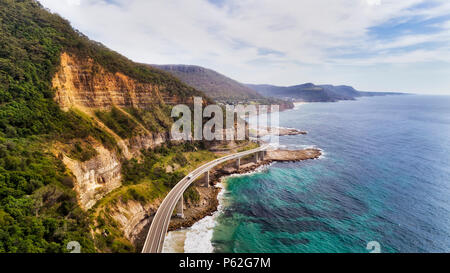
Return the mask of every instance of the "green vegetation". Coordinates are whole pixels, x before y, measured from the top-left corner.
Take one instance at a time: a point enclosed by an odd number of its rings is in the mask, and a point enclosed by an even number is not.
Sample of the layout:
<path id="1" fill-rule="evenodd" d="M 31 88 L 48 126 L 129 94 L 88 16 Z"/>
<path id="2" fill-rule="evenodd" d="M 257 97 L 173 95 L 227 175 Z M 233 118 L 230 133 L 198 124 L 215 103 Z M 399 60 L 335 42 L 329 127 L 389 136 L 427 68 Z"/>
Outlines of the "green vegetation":
<path id="1" fill-rule="evenodd" d="M 172 121 L 170 117 L 171 113 L 171 109 L 167 106 L 163 107 L 159 107 L 151 106 L 151 107 L 144 109 L 130 108 L 126 110 L 146 128 L 151 131 L 156 132 L 162 132 L 167 131 L 167 128 L 170 128 L 172 124 Z"/>
<path id="2" fill-rule="evenodd" d="M 104 212 L 96 218 L 97 227 L 94 227 L 103 232 L 95 234 L 95 242 L 97 248 L 103 251 L 107 251 L 115 253 L 128 253 L 134 251 L 133 245 L 125 239 L 118 225 L 115 221 L 109 214 Z"/>
<path id="3" fill-rule="evenodd" d="M 107 148 L 119 152 L 115 138 L 98 127 L 93 119 L 74 109 L 64 113 L 53 100 L 54 94 L 51 81 L 60 64 L 60 55 L 65 52 L 81 57 L 89 57 L 110 72 L 120 72 L 143 83 L 151 83 L 159 86 L 164 96 L 176 96 L 181 99 L 202 94 L 191 87 L 185 85 L 172 76 L 159 70 L 135 63 L 98 43 L 91 40 L 71 27 L 69 22 L 43 8 L 38 2 L 31 0 L 1 0 L 0 5 L 0 252 L 64 252 L 68 241 L 79 241 L 82 252 L 95 252 L 94 239 L 91 235 L 89 226 L 92 222 L 88 215 L 79 208 L 73 188 L 73 177 L 65 168 L 60 159 L 51 153 L 49 147 L 54 143 L 68 144 L 71 148 L 68 155 L 72 158 L 85 162 L 97 154 L 87 139 L 95 139 Z M 154 105 L 154 117 L 147 111 L 131 111 L 134 117 L 151 130 L 165 129 L 170 122 L 165 106 Z M 137 123 L 114 110 L 110 112 L 98 114 L 100 118 L 122 137 L 129 137 Z M 99 240 L 100 245 L 104 244 L 112 251 L 130 250 L 130 245 L 120 240 L 114 240 L 110 243 L 106 240 Z M 140 199 L 139 190 L 129 192 L 131 198 Z M 140 182 L 143 174 L 137 171 L 137 178 Z M 131 166 L 131 170 L 140 168 Z"/>
<path id="4" fill-rule="evenodd" d="M 167 132 L 172 124 L 172 121 L 170 117 L 171 113 L 169 106 L 160 106 L 154 105 L 145 109 L 133 108 L 128 108 L 124 111 L 114 107 L 109 111 L 96 111 L 95 114 L 104 124 L 122 138 L 131 138 L 136 134 L 141 132 L 139 128 L 141 124 L 146 129 L 152 132 Z"/>
<path id="5" fill-rule="evenodd" d="M 281 99 L 271 98 L 273 96 L 269 94 L 264 94 L 262 95 L 253 89 L 232 79 L 231 79 L 212 70 L 197 66 L 187 65 L 155 65 L 155 67 L 162 69 L 181 79 L 183 82 L 197 89 L 202 91 L 219 103 L 228 104 L 246 104 L 269 105 L 280 105 L 280 109 L 289 109 L 294 107 L 293 103 Z"/>
<path id="6" fill-rule="evenodd" d="M 77 141 L 72 145 L 70 152 L 69 150 L 68 156 L 73 159 L 75 159 L 81 162 L 84 162 L 96 156 L 97 155 L 97 151 L 93 148 L 91 144 L 85 142 Z"/>
<path id="7" fill-rule="evenodd" d="M 190 143 L 186 143 L 179 145 L 162 145 L 152 150 L 142 151 L 142 159 L 140 163 L 136 159 L 132 159 L 125 162 L 122 169 L 124 180 L 123 185 L 137 184 L 143 181 L 151 181 L 162 184 L 168 189 L 173 188 L 192 168 L 187 169 L 188 160 L 186 155 L 193 156 L 195 150 L 197 149 L 195 144 Z M 192 186 L 186 190 L 185 196 L 186 200 L 190 200 L 195 202 L 199 200 L 199 196 L 196 190 Z M 144 198 L 144 195 L 148 197 L 148 193 L 139 195 L 137 194 L 136 189 L 133 189 L 133 194 L 128 193 L 129 199 L 140 201 L 149 201 L 152 199 Z M 168 173 L 163 167 L 176 164 L 178 164 L 181 168 Z M 205 159 L 213 157 L 211 155 Z"/>
<path id="8" fill-rule="evenodd" d="M 136 131 L 135 130 L 138 126 L 138 124 L 115 107 L 114 107 L 109 111 L 96 111 L 96 116 L 109 128 L 122 138 L 126 139 L 127 138 L 131 138 Z"/>
<path id="9" fill-rule="evenodd" d="M 70 189 L 74 186 L 72 178 L 65 168 L 61 161 L 45 151 L 45 146 L 36 138 L 11 140 L 0 137 L 0 252 L 64 252 L 66 244 L 70 241 L 78 241 L 82 246 L 82 252 L 95 252 L 94 246 L 89 234 L 89 224 L 87 215 L 78 207 L 75 193 Z"/>
<path id="10" fill-rule="evenodd" d="M 167 95 L 175 95 L 181 98 L 185 98 L 194 94 L 201 95 L 198 91 L 185 85 L 175 78 L 164 72 L 144 65 L 136 64 L 117 53 L 112 51 L 100 44 L 92 41 L 80 33 L 72 29 L 69 22 L 54 14 L 50 13 L 41 7 L 37 2 L 30 0 L 17 1 L 13 0 L 0 1 L 0 135 L 6 137 L 21 137 L 38 134 L 55 133 L 60 134 L 67 130 L 73 119 L 74 112 L 63 113 L 52 99 L 54 93 L 51 84 L 51 80 L 59 65 L 60 55 L 63 51 L 69 52 L 81 57 L 89 57 L 111 72 L 119 71 L 141 82 L 152 83 L 159 86 L 163 86 Z"/>
<path id="11" fill-rule="evenodd" d="M 124 162 L 122 171 L 123 179 L 123 186 L 117 189 L 98 202 L 94 209 L 94 213 L 97 225 L 95 227 L 97 234 L 95 239 L 96 247 L 102 251 L 129 252 L 132 247 L 125 239 L 120 229 L 119 224 L 112 219 L 110 215 L 110 210 L 120 201 L 125 203 L 132 200 L 145 204 L 153 201 L 158 198 L 164 198 L 171 189 L 174 186 L 189 172 L 208 161 L 215 159 L 217 157 L 211 152 L 203 150 L 198 150 L 201 144 L 186 143 L 178 145 L 165 145 L 152 149 L 142 151 L 142 157 L 140 161 L 133 159 Z M 193 186 L 190 186 L 184 194 L 184 199 L 194 203 L 198 202 L 200 198 L 199 194 Z M 169 166 L 175 163 L 180 165 L 179 169 L 167 172 L 164 166 Z M 178 162 L 182 160 L 190 161 L 182 167 Z"/>
<path id="12" fill-rule="evenodd" d="M 156 67 L 164 70 L 179 78 L 185 83 L 197 89 L 202 91 L 213 99 L 221 101 L 224 100 L 229 100 L 235 102 L 251 99 L 262 99 L 263 97 L 255 91 L 247 87 L 246 86 L 231 79 L 212 70 L 197 66 L 187 65 L 159 65 L 154 67 Z"/>
<path id="13" fill-rule="evenodd" d="M 259 146 L 259 144 L 255 142 L 248 142 L 244 147 L 237 149 L 237 152 L 242 152 L 258 148 Z"/>
<path id="14" fill-rule="evenodd" d="M 178 153 L 173 156 L 175 157 L 173 157 L 171 162 L 175 164 L 179 164 L 181 167 L 185 167 L 188 163 L 188 161 L 186 157 L 181 153 Z"/>

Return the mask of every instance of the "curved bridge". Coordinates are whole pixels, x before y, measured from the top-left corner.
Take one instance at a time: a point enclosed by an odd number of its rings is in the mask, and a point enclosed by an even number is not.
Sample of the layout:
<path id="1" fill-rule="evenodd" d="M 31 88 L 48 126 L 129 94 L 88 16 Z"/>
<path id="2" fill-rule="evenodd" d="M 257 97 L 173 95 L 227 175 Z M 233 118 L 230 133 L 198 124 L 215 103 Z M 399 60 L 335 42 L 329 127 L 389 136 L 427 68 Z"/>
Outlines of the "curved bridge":
<path id="1" fill-rule="evenodd" d="M 227 161 L 237 159 L 238 167 L 240 163 L 240 158 L 248 155 L 255 154 L 255 160 L 258 161 L 258 156 L 264 157 L 264 153 L 270 145 L 264 145 L 260 147 L 252 150 L 242 152 L 216 159 L 201 166 L 190 173 L 179 182 L 175 186 L 164 199 L 157 211 L 153 219 L 141 253 L 161 253 L 163 247 L 165 236 L 167 232 L 172 214 L 177 205 L 178 215 L 183 216 L 183 192 L 199 177 L 205 172 L 209 181 L 209 171 L 216 166 Z M 210 184 L 208 180 L 206 184 Z"/>

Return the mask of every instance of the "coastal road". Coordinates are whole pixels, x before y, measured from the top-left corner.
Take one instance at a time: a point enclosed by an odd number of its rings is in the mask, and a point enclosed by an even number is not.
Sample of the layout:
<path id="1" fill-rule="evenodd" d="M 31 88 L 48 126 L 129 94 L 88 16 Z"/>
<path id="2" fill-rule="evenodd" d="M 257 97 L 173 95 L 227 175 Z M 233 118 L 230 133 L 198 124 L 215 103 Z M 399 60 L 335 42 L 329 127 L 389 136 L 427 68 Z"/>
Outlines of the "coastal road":
<path id="1" fill-rule="evenodd" d="M 153 219 L 141 253 L 161 253 L 171 217 L 178 201 L 182 196 L 186 189 L 200 176 L 214 167 L 224 162 L 267 150 L 270 145 L 266 144 L 258 148 L 222 157 L 209 162 L 201 166 L 190 173 L 179 182 L 175 186 L 168 194 L 163 201 L 157 211 Z"/>

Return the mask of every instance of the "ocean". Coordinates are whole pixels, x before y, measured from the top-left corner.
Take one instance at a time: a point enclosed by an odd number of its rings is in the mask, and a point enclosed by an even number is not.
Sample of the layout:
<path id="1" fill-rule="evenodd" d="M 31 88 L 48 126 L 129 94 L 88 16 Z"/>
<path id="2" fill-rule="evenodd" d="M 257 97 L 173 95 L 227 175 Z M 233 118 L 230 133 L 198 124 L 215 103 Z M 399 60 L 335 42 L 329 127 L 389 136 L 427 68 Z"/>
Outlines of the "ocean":
<path id="1" fill-rule="evenodd" d="M 280 145 L 288 150 L 309 147 L 320 148 L 324 154 L 320 159 L 293 163 L 275 163 L 251 174 L 229 177 L 222 184 L 224 188 L 219 197 L 220 207 L 214 215 L 203 219 L 190 228 L 168 233 L 163 252 L 292 253 L 316 252 L 329 253 L 370 252 L 369 242 L 375 242 L 381 252 L 450 252 L 450 96 L 433 96 L 411 95 L 360 98 L 356 101 L 343 101 L 335 103 L 308 103 L 291 110 L 280 113 L 280 126 L 309 131 L 308 135 L 288 136 L 280 137 Z"/>

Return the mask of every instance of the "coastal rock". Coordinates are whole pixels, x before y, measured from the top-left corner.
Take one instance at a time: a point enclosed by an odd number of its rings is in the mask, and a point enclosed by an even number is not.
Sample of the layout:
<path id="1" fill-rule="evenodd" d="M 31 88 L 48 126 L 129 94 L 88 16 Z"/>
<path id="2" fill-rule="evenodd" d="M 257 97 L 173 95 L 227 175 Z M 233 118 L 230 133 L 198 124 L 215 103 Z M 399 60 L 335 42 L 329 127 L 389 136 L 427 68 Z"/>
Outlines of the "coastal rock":
<path id="1" fill-rule="evenodd" d="M 199 193 L 200 199 L 198 203 L 199 204 L 185 203 L 184 218 L 173 218 L 170 223 L 169 227 L 169 231 L 176 230 L 185 227 L 190 227 L 196 222 L 207 216 L 212 215 L 217 209 L 218 203 L 217 196 L 220 191 L 219 188 L 212 187 L 208 188 L 204 187 L 196 187 L 197 192 Z"/>
<path id="2" fill-rule="evenodd" d="M 76 179 L 74 189 L 76 191 L 78 200 L 82 209 L 89 209 L 93 207 L 97 201 L 104 197 L 107 194 L 120 186 L 122 177 L 121 172 L 121 164 L 119 158 L 116 153 L 108 150 L 101 145 L 98 144 L 93 146 L 97 153 L 97 155 L 91 159 L 85 162 L 81 162 L 72 159 L 63 154 L 62 160 L 67 167 L 72 172 Z"/>
<path id="3" fill-rule="evenodd" d="M 144 243 L 153 218 L 156 213 L 159 206 L 163 200 L 157 199 L 149 203 L 144 205 L 136 201 L 129 201 L 126 203 L 120 202 L 111 210 L 110 215 L 120 224 L 126 238 L 139 250 L 141 249 Z M 196 222 L 205 217 L 211 215 L 217 210 L 218 203 L 217 196 L 220 191 L 220 189 L 213 187 L 195 187 L 200 197 L 198 204 L 194 204 L 189 202 L 185 202 L 184 219 L 174 217 L 170 220 L 169 231 L 176 230 L 185 227 L 190 227 Z"/>
<path id="4" fill-rule="evenodd" d="M 302 131 L 294 128 L 260 128 L 258 129 L 254 129 L 252 132 L 252 136 L 261 138 L 270 135 L 287 136 L 298 135 L 306 135 L 307 133 L 306 131 Z"/>
<path id="5" fill-rule="evenodd" d="M 134 155 L 135 157 L 139 155 L 141 150 L 145 148 L 145 150 L 150 148 L 152 149 L 163 144 L 167 142 L 170 138 L 168 133 L 156 133 L 146 132 L 146 134 L 142 135 L 133 136 L 132 138 L 124 140 L 124 141 L 129 148 L 130 153 Z"/>
<path id="6" fill-rule="evenodd" d="M 126 202 L 118 201 L 114 206 L 110 208 L 109 215 L 120 225 L 125 237 L 134 245 L 138 245 L 139 243 L 143 243 L 144 237 L 153 218 L 153 217 L 162 201 L 162 200 L 158 198 L 149 203 L 145 204 L 134 200 L 130 200 Z"/>
<path id="7" fill-rule="evenodd" d="M 163 200 L 157 199 L 147 204 L 143 204 L 139 202 L 131 200 L 125 203 L 119 202 L 111 209 L 109 213 L 120 225 L 125 236 L 137 249 L 141 249 L 145 240 L 149 228 L 152 220 L 159 206 Z M 320 150 L 316 149 L 307 149 L 305 150 L 294 151 L 284 150 L 268 151 L 265 159 L 257 163 L 250 161 L 253 159 L 243 160 L 239 169 L 234 167 L 226 166 L 219 169 L 211 170 L 210 174 L 211 184 L 215 185 L 220 182 L 222 177 L 237 173 L 242 174 L 253 171 L 259 167 L 275 161 L 297 161 L 318 158 L 321 154 Z M 198 221 L 207 216 L 211 215 L 216 211 L 219 204 L 217 198 L 220 188 L 195 186 L 195 188 L 199 194 L 200 198 L 198 203 L 185 202 L 184 219 L 173 217 L 170 222 L 169 231 L 190 227 Z"/>
<path id="8" fill-rule="evenodd" d="M 308 133 L 305 131 L 303 131 L 291 128 L 280 128 L 279 130 L 279 134 L 280 136 L 295 135 L 305 135 Z"/>
<path id="9" fill-rule="evenodd" d="M 210 170 L 210 179 L 212 184 L 215 185 L 220 182 L 222 178 L 234 174 L 244 174 L 254 171 L 259 167 L 278 161 L 282 162 L 287 161 L 300 161 L 304 160 L 315 159 L 321 156 L 321 151 L 318 149 L 306 149 L 304 150 L 278 150 L 268 151 L 264 161 L 263 159 L 257 163 L 249 161 L 245 162 L 241 160 L 242 163 L 239 169 L 235 167 L 227 166 L 214 170 Z M 169 231 L 171 231 L 192 226 L 194 224 L 201 219 L 212 214 L 216 211 L 219 204 L 217 198 L 220 189 L 215 187 L 206 188 L 202 187 L 195 187 L 200 194 L 201 198 L 198 206 L 188 204 L 184 210 L 185 217 L 184 219 L 176 218 L 172 218 L 169 227 Z"/>
<path id="10" fill-rule="evenodd" d="M 268 151 L 266 157 L 267 160 L 273 161 L 277 161 L 281 162 L 286 161 L 300 161 L 310 159 L 316 159 L 320 157 L 322 153 L 319 149 L 305 149 L 303 150 L 276 150 Z"/>

